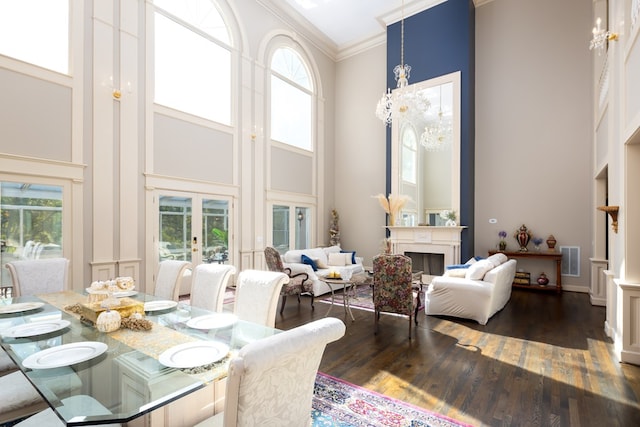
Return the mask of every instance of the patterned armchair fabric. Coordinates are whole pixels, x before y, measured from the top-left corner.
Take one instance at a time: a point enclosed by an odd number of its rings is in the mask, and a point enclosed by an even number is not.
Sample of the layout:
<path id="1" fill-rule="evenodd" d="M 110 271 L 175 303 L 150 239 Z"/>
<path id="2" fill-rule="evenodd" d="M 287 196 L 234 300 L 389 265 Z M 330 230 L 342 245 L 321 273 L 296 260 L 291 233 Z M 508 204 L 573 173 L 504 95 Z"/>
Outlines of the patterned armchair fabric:
<path id="1" fill-rule="evenodd" d="M 311 295 L 311 305 L 313 310 L 314 304 L 313 282 L 309 280 L 309 277 L 307 273 L 292 274 L 291 269 L 284 267 L 282 259 L 279 252 L 274 247 L 266 247 L 264 251 L 267 266 L 270 271 L 282 272 L 288 275 L 290 279 L 288 284 L 284 285 L 281 292 L 282 298 L 282 302 L 280 312 L 282 315 L 286 301 L 286 297 L 290 295 L 298 295 L 298 303 L 300 300 L 300 295 L 304 293 Z"/>
<path id="2" fill-rule="evenodd" d="M 412 284 L 412 263 L 410 258 L 406 256 L 397 254 L 392 255 L 382 254 L 373 258 L 373 298 L 375 313 L 375 331 L 377 334 L 378 328 L 378 323 L 381 312 L 386 312 L 400 314 L 409 316 L 409 335 L 411 338 L 411 324 L 412 317 L 415 317 L 415 322 L 417 325 L 417 310 L 419 305 L 418 294 L 414 292 Z"/>

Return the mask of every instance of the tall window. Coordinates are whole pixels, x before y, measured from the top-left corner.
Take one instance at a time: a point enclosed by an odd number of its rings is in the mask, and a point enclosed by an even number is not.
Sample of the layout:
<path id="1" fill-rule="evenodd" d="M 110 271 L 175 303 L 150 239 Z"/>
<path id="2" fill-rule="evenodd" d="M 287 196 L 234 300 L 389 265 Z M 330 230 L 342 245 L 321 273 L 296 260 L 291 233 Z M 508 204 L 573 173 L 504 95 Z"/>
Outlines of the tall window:
<path id="1" fill-rule="evenodd" d="M 154 15 L 155 35 L 155 103 L 227 125 L 231 125 L 231 55 L 229 34 L 223 19 L 211 0 L 155 0 L 156 11 Z"/>
<path id="2" fill-rule="evenodd" d="M 69 74 L 69 0 L 1 0 L 0 5 L 0 53 L 8 56 L 65 74 Z"/>
<path id="3" fill-rule="evenodd" d="M 274 205 L 272 211 L 272 241 L 273 247 L 283 254 L 290 249 L 303 249 L 310 247 L 310 239 L 311 209 L 307 207 L 302 207 L 290 205 Z"/>
<path id="4" fill-rule="evenodd" d="M 307 150 L 312 151 L 312 88 L 309 71 L 299 55 L 293 50 L 289 48 L 279 48 L 274 53 L 271 63 L 271 139 Z"/>

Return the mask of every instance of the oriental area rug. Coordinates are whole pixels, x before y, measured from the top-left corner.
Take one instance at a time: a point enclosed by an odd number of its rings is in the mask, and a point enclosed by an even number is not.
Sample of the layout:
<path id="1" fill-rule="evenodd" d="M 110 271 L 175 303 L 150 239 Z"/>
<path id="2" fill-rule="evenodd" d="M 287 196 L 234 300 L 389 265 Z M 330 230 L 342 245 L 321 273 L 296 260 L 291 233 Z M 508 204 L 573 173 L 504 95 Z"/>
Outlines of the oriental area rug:
<path id="1" fill-rule="evenodd" d="M 350 295 L 349 301 L 352 308 L 355 308 L 374 312 L 373 299 L 373 290 L 371 286 L 367 284 L 363 284 L 356 287 L 356 289 Z M 342 290 L 336 290 L 334 298 L 334 305 L 343 306 L 344 294 Z M 331 304 L 332 297 L 331 296 L 331 292 L 320 296 L 315 300 L 318 302 Z M 420 310 L 424 309 L 424 292 L 425 286 L 421 292 L 420 298 L 421 302 Z"/>
<path id="2" fill-rule="evenodd" d="M 427 426 L 436 427 L 469 427 L 468 424 L 461 423 L 450 418 L 383 395 L 320 372 L 318 372 L 315 383 L 312 410 L 313 427 L 423 427 Z"/>

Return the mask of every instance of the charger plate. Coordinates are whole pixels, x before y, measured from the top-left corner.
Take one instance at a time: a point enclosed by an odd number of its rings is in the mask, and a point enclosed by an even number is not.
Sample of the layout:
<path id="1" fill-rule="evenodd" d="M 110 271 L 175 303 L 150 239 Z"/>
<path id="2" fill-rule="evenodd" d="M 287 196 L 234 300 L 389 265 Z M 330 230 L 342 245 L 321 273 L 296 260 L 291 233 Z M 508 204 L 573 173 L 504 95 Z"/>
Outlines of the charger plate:
<path id="1" fill-rule="evenodd" d="M 93 359 L 105 352 L 108 348 L 107 344 L 100 342 L 88 341 L 84 342 L 70 343 L 50 348 L 33 354 L 29 356 L 22 362 L 23 366 L 32 369 L 49 369 L 67 366 Z"/>
<path id="2" fill-rule="evenodd" d="M 39 302 L 29 302 L 25 303 L 16 303 L 4 306 L 0 306 L 0 314 L 4 314 L 17 313 L 26 311 L 33 310 L 43 307 L 45 303 Z"/>
<path id="3" fill-rule="evenodd" d="M 157 311 L 166 310 L 177 306 L 178 303 L 176 301 L 168 300 L 160 300 L 156 301 L 149 301 L 144 303 L 144 312 Z"/>
<path id="4" fill-rule="evenodd" d="M 193 318 L 189 320 L 186 324 L 189 327 L 195 329 L 202 329 L 206 330 L 213 329 L 219 329 L 229 327 L 233 325 L 237 320 L 237 316 L 231 313 L 213 313 L 215 314 L 206 315 Z"/>
<path id="5" fill-rule="evenodd" d="M 158 361 L 163 365 L 168 367 L 181 369 L 188 368 L 192 368 L 207 365 L 218 361 L 224 358 L 229 353 L 229 346 L 223 343 L 214 341 L 198 341 L 177 345 L 172 347 L 160 354 Z"/>
<path id="6" fill-rule="evenodd" d="M 3 337 L 16 338 L 21 338 L 47 334 L 63 329 L 70 325 L 70 322 L 66 320 L 57 320 L 53 321 L 41 321 L 14 326 L 2 332 Z"/>

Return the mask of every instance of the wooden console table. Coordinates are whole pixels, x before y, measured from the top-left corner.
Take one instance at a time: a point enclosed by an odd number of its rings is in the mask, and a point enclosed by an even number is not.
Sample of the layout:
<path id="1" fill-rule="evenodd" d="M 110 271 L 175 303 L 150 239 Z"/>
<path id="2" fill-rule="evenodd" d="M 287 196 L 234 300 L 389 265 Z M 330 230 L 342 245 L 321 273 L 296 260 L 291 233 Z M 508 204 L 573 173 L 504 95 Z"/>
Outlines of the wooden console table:
<path id="1" fill-rule="evenodd" d="M 549 252 L 526 251 L 522 252 L 518 251 L 511 252 L 491 250 L 488 255 L 490 255 L 501 252 L 510 258 L 539 259 L 551 261 L 555 261 L 556 275 L 556 280 L 555 287 L 551 285 L 541 286 L 535 283 L 528 285 L 513 283 L 511 287 L 517 288 L 548 291 L 547 290 L 554 290 L 559 294 L 562 292 L 561 271 L 562 253 L 557 251 Z"/>

